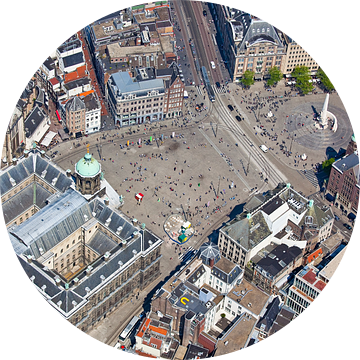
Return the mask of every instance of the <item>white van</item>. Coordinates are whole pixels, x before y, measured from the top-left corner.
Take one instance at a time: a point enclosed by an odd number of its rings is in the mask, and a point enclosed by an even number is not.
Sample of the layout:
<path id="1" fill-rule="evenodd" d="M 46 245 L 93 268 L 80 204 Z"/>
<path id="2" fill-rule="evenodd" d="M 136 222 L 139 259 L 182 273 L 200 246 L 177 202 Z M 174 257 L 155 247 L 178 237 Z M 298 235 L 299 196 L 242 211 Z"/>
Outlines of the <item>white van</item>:
<path id="1" fill-rule="evenodd" d="M 268 149 L 265 145 L 261 145 L 259 146 L 261 150 L 265 153 L 269 152 L 268 151 Z"/>
<path id="2" fill-rule="evenodd" d="M 214 61 L 210 61 L 210 62 L 212 69 L 215 69 L 216 67 Z"/>

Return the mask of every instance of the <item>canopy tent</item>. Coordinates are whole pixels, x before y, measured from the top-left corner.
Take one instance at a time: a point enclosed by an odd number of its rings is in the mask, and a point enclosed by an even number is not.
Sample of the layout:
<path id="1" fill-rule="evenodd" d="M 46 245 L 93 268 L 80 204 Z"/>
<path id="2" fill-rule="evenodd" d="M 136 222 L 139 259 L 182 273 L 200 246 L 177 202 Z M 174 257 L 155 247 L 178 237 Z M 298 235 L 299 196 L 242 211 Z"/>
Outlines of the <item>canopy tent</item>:
<path id="1" fill-rule="evenodd" d="M 46 146 L 44 147 L 48 147 L 50 144 L 52 140 L 55 136 L 56 135 L 58 134 L 52 131 L 49 131 L 44 138 L 41 143 L 41 145 Z"/>

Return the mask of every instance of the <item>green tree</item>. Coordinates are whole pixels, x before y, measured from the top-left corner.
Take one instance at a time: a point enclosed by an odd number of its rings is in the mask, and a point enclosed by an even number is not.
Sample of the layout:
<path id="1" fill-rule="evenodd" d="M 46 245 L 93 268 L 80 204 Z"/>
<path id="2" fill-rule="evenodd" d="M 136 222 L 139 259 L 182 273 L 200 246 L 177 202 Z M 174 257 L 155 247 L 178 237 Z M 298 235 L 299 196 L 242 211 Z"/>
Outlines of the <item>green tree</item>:
<path id="1" fill-rule="evenodd" d="M 250 86 L 254 84 L 254 77 L 255 73 L 253 71 L 247 70 L 246 70 L 242 77 L 240 81 L 243 85 L 245 88 L 249 88 Z"/>
<path id="2" fill-rule="evenodd" d="M 283 75 L 281 71 L 280 71 L 278 67 L 274 66 L 275 67 L 270 68 L 269 73 L 270 77 L 267 82 L 267 85 L 270 86 L 276 85 L 277 81 L 278 82 L 282 79 Z"/>
<path id="3" fill-rule="evenodd" d="M 329 158 L 331 159 L 325 160 L 322 164 L 322 169 L 328 174 L 330 174 L 331 168 L 333 163 L 335 162 L 335 158 Z"/>
<path id="4" fill-rule="evenodd" d="M 317 76 L 321 81 L 323 85 L 326 89 L 328 92 L 332 92 L 335 89 L 333 85 L 325 73 L 320 67 L 317 72 Z"/>
<path id="5" fill-rule="evenodd" d="M 297 66 L 293 71 L 291 75 L 296 79 L 296 85 L 303 94 L 306 94 L 312 91 L 313 87 L 309 69 L 305 66 Z"/>

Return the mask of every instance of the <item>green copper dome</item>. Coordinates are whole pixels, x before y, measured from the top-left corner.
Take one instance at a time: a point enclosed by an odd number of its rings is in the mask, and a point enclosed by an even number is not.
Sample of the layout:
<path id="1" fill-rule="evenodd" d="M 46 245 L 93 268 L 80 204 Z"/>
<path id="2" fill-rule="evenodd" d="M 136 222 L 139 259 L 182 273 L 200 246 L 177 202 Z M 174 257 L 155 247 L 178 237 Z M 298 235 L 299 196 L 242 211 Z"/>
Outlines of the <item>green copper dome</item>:
<path id="1" fill-rule="evenodd" d="M 76 172 L 81 176 L 84 177 L 92 177 L 96 175 L 100 172 L 101 168 L 101 167 L 98 161 L 94 158 L 92 156 L 90 153 L 86 153 L 84 157 L 78 161 L 75 167 Z"/>

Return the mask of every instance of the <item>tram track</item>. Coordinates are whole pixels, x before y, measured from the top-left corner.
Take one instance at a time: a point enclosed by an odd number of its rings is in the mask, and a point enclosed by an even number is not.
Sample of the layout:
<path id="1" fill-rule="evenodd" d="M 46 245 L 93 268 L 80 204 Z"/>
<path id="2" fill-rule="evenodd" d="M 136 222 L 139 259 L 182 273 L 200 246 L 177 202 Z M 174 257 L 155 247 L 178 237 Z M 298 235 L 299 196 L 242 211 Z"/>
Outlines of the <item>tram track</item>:
<path id="1" fill-rule="evenodd" d="M 223 124 L 218 124 L 224 126 L 231 132 L 233 136 L 243 148 L 247 153 L 251 154 L 251 160 L 256 163 L 258 167 L 260 167 L 262 173 L 265 178 L 275 186 L 279 183 L 286 182 L 286 178 L 276 169 L 270 164 L 269 159 L 265 158 L 261 152 L 246 135 L 244 131 L 233 119 L 231 115 L 227 109 L 225 105 L 221 100 L 219 94 L 216 94 L 216 106 L 212 105 L 209 109 L 209 112 L 212 113 L 217 112 L 218 116 L 215 114 L 215 117 L 219 118 Z"/>

